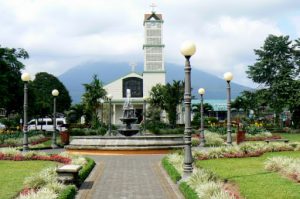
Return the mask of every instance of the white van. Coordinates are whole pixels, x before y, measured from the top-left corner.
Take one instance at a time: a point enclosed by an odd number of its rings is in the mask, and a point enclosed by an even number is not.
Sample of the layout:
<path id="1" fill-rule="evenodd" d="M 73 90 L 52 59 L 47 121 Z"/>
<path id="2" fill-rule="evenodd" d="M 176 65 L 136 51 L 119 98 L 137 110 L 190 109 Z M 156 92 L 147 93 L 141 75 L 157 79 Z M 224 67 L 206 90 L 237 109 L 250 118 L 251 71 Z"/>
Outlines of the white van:
<path id="1" fill-rule="evenodd" d="M 51 118 L 39 118 L 37 119 L 33 119 L 28 122 L 28 130 L 38 130 L 49 131 L 53 131 L 53 119 Z M 65 125 L 66 123 L 66 119 L 64 118 L 56 118 L 56 130 L 59 131 L 65 131 L 66 129 Z"/>

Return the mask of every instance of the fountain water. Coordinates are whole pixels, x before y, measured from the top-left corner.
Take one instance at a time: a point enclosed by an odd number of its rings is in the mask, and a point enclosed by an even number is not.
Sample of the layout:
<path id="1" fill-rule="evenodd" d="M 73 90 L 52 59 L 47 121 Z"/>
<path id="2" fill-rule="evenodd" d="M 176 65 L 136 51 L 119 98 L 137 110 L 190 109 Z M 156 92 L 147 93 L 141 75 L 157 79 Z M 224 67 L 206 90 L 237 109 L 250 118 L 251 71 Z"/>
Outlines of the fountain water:
<path id="1" fill-rule="evenodd" d="M 123 106 L 123 117 L 120 118 L 120 119 L 125 125 L 118 129 L 119 133 L 125 136 L 131 136 L 137 134 L 139 131 L 140 130 L 131 125 L 137 121 L 137 118 L 135 114 L 135 110 L 132 105 L 130 100 L 131 96 L 131 92 L 130 89 L 127 89 L 126 92 L 126 98 L 125 102 Z"/>

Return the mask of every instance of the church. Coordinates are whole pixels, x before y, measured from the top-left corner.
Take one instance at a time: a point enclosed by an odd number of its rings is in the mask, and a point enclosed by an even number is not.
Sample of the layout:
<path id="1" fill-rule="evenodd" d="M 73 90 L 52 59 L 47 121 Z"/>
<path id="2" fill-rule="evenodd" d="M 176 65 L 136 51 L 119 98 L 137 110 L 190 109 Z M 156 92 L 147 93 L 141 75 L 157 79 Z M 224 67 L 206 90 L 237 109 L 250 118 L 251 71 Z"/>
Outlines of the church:
<path id="1" fill-rule="evenodd" d="M 143 24 L 144 28 L 144 42 L 143 46 L 144 56 L 144 68 L 142 74 L 138 74 L 133 70 L 125 76 L 118 78 L 118 79 L 107 84 L 104 87 L 108 94 L 112 95 L 112 101 L 111 99 L 112 107 L 112 124 L 119 124 L 123 123 L 119 119 L 123 113 L 123 105 L 125 101 L 126 97 L 126 90 L 129 89 L 131 90 L 131 102 L 136 110 L 136 115 L 138 118 L 138 124 L 142 121 L 144 99 L 148 97 L 150 93 L 151 88 L 157 84 L 166 85 L 166 73 L 164 63 L 164 55 L 163 32 L 163 22 L 162 14 L 157 14 L 154 10 L 149 14 L 144 14 L 144 20 Z"/>

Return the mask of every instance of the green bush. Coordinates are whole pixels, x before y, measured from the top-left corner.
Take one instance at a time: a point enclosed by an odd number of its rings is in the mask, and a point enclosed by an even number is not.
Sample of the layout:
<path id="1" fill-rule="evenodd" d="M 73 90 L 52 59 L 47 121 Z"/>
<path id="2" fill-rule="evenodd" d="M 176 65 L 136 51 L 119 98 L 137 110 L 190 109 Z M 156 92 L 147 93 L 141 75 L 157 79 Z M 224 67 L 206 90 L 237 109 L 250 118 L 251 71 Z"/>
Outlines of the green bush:
<path id="1" fill-rule="evenodd" d="M 107 130 L 105 127 L 99 127 L 98 129 L 84 128 L 74 128 L 70 130 L 71 137 L 72 136 L 82 136 L 99 135 L 106 135 L 104 134 L 108 131 Z"/>
<path id="2" fill-rule="evenodd" d="M 87 162 L 79 172 L 79 181 L 78 183 L 80 184 L 84 182 L 84 181 L 88 176 L 94 167 L 95 166 L 95 162 L 94 160 L 90 158 L 86 158 Z"/>
<path id="3" fill-rule="evenodd" d="M 199 138 L 192 138 L 191 142 L 193 147 L 195 147 L 199 145 L 200 143 L 200 142 Z"/>
<path id="4" fill-rule="evenodd" d="M 216 133 L 223 135 L 227 134 L 227 127 L 225 126 L 211 126 L 206 129 L 211 132 Z M 234 127 L 231 128 L 231 133 L 236 133 L 236 128 Z"/>
<path id="5" fill-rule="evenodd" d="M 182 134 L 184 133 L 184 129 L 180 128 L 176 128 L 172 129 L 171 128 L 168 128 L 164 129 L 159 129 L 155 132 L 154 133 L 154 134 L 161 135 L 176 134 Z"/>
<path id="6" fill-rule="evenodd" d="M 154 133 L 158 133 L 160 129 L 170 128 L 169 127 L 167 124 L 160 121 L 152 120 L 148 120 L 146 124 L 146 128 L 151 132 Z"/>
<path id="7" fill-rule="evenodd" d="M 174 183 L 175 181 L 175 183 L 181 179 L 181 176 L 177 170 L 176 170 L 172 164 L 171 165 L 167 159 L 167 157 L 164 157 L 162 160 L 162 164 L 164 168 L 172 180 Z"/>
<path id="8" fill-rule="evenodd" d="M 180 182 L 179 188 L 182 193 L 186 199 L 199 199 L 199 198 L 196 192 L 191 188 L 190 187 L 186 182 L 182 182 L 181 184 Z"/>
<path id="9" fill-rule="evenodd" d="M 74 199 L 76 194 L 76 186 L 74 185 L 68 185 L 64 190 L 59 193 L 58 198 L 59 199 Z"/>
<path id="10" fill-rule="evenodd" d="M 255 135 L 260 133 L 268 131 L 264 128 L 255 126 L 256 125 L 248 125 L 250 126 L 246 126 L 245 129 L 248 134 Z"/>

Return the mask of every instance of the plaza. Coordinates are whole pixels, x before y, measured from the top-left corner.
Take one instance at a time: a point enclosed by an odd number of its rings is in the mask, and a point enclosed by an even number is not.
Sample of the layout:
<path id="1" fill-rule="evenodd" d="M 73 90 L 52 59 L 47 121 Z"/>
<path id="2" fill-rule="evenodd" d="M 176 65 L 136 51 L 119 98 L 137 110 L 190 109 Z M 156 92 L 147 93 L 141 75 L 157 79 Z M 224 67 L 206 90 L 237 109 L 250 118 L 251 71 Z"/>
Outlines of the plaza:
<path id="1" fill-rule="evenodd" d="M 137 1 L 75 1 L 70 4 L 67 0 L 57 1 L 0 2 L 3 18 L 0 22 L 3 31 L 0 31 L 0 92 L 0 199 L 9 199 L 152 199 L 295 199 L 300 198 L 300 103 L 299 98 L 300 54 L 299 25 L 296 21 L 300 16 L 298 8 L 300 4 L 292 1 L 267 2 L 226 0 L 221 2 L 206 1 L 166 2 L 153 3 Z"/>

